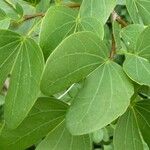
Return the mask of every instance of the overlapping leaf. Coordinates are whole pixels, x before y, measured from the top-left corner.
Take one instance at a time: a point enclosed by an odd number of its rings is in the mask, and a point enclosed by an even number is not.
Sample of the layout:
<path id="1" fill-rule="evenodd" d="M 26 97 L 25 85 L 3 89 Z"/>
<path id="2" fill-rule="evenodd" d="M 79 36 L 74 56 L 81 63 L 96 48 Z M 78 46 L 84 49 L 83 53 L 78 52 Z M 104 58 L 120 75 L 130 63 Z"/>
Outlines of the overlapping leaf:
<path id="1" fill-rule="evenodd" d="M 69 110 L 66 119 L 67 117 L 67 126 L 71 133 L 75 135 L 78 135 L 92 132 L 101 128 L 102 128 L 110 123 L 125 112 L 130 102 L 130 97 L 132 96 L 133 92 L 133 87 L 127 77 L 124 73 L 121 67 L 115 63 L 110 61 L 109 61 L 103 64 L 102 64 L 102 65 L 89 75 L 85 81 L 83 88 L 82 88 L 77 96 L 74 100 Z"/>
<path id="2" fill-rule="evenodd" d="M 116 0 L 94 0 L 96 1 L 90 0 L 83 0 L 81 7 L 80 13 L 81 11 L 81 17 L 93 17 L 97 18 L 101 23 L 102 21 L 103 26 L 105 24 L 111 13 L 116 5 Z"/>
<path id="3" fill-rule="evenodd" d="M 31 39 L 22 36 L 16 33 L 6 30 L 0 30 L 0 54 L 1 52 L 0 59 L 0 86 L 1 88 L 9 73 L 11 77 L 10 85 L 5 101 L 5 120 L 9 127 L 14 128 L 18 126 L 26 116 L 30 109 L 31 109 L 39 94 L 39 86 L 44 63 L 43 62 L 43 58 L 41 50 L 35 42 Z"/>
<path id="4" fill-rule="evenodd" d="M 148 100 L 144 100 L 146 101 L 142 101 L 137 103 L 136 104 L 134 108 L 138 122 L 139 127 L 142 134 L 144 140 L 150 148 L 150 139 L 149 141 L 150 137 L 150 116 L 149 118 L 150 114 L 150 101 Z"/>
<path id="5" fill-rule="evenodd" d="M 47 135 L 47 133 L 51 131 L 59 124 L 64 120 L 65 112 L 66 114 L 67 105 L 64 103 L 55 99 L 47 98 L 39 98 L 32 109 L 27 117 L 19 126 L 19 127 L 13 130 L 8 129 L 7 125 L 3 127 L 0 137 L 0 149 L 3 150 L 23 150 L 31 146 L 40 140 L 45 136 Z"/>
<path id="6" fill-rule="evenodd" d="M 101 64 L 108 58 L 109 52 L 106 47 L 98 37 L 91 32 L 81 32 L 72 35 L 65 39 L 54 51 L 50 56 L 47 61 L 43 76 L 42 78 L 41 87 L 42 92 L 46 94 L 46 95 L 50 95 L 55 94 L 61 91 L 70 86 L 74 83 L 79 81 L 84 78 Z"/>
<path id="7" fill-rule="evenodd" d="M 144 150 L 143 138 L 147 144 L 150 148 L 150 140 L 149 142 L 150 136 L 150 121 L 149 117 L 150 113 L 150 107 L 149 100 L 145 100 L 137 102 L 132 106 L 128 110 L 119 120 L 119 121 L 115 130 L 114 142 L 114 146 L 115 150 L 121 149 L 124 150 L 128 149 L 129 150 Z M 142 138 L 141 136 L 142 133 Z"/>
<path id="8" fill-rule="evenodd" d="M 131 50 L 131 49 L 128 50 L 128 54 L 126 54 L 126 59 L 123 66 L 124 70 L 131 79 L 138 83 L 142 85 L 146 85 L 150 86 L 150 53 L 149 49 L 150 45 L 149 41 L 150 39 L 150 27 L 147 27 L 139 36 L 137 40 L 135 49 Z"/>
<path id="9" fill-rule="evenodd" d="M 125 43 L 128 49 L 133 51 L 133 49 L 134 51 L 136 47 L 136 43 L 138 39 L 138 37 L 140 34 L 144 29 L 143 25 L 135 24 L 131 25 L 129 25 L 121 30 L 120 35 L 121 33 L 121 37 Z"/>
<path id="10" fill-rule="evenodd" d="M 148 0 L 126 0 L 126 2 L 127 8 L 132 19 L 134 23 L 138 23 L 142 22 L 139 20 L 142 19 L 143 23 L 147 25 L 150 23 L 149 16 L 150 18 L 150 1 Z"/>
<path id="11" fill-rule="evenodd" d="M 114 150 L 127 150 L 125 149 L 132 150 L 144 150 L 144 146 L 143 143 L 138 126 L 136 119 L 131 109 L 129 108 L 127 112 L 120 118 L 117 124 L 117 126 L 115 130 L 114 139 Z"/>
<path id="12" fill-rule="evenodd" d="M 72 136 L 68 131 L 65 126 L 65 122 L 63 120 L 63 122 L 47 135 L 47 137 L 37 146 L 36 150 L 91 150 L 91 142 L 89 136 L 89 135 L 76 136 Z"/>
<path id="13" fill-rule="evenodd" d="M 103 28 L 101 24 L 96 18 L 90 17 L 80 17 L 80 12 L 79 14 L 77 10 L 73 10 L 69 8 L 62 6 L 54 6 L 49 9 L 44 18 L 41 29 L 40 40 L 40 45 L 43 51 L 45 58 L 47 58 L 51 52 L 55 49 L 60 42 L 69 35 L 75 32 L 80 31 L 85 31 L 83 30 L 95 32 L 99 37 L 103 38 Z"/>
<path id="14" fill-rule="evenodd" d="M 131 79 L 138 83 L 142 85 L 146 85 L 150 86 L 150 65 L 149 61 L 141 57 L 139 57 L 136 55 L 132 55 L 128 54 L 130 55 L 126 55 L 126 59 L 124 63 L 124 70 Z"/>
<path id="15" fill-rule="evenodd" d="M 5 12 L 1 9 L 0 10 L 0 29 L 7 29 L 9 27 L 10 23 L 10 18 L 8 18 Z"/>

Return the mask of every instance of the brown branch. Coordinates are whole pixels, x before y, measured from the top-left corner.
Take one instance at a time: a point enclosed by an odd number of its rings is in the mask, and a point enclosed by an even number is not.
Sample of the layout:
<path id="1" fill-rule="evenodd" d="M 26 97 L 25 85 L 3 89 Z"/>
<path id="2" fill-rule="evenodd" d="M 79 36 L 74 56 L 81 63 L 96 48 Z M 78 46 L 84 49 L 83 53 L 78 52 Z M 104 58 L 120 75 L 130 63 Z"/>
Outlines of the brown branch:
<path id="1" fill-rule="evenodd" d="M 116 52 L 116 44 L 115 39 L 113 33 L 112 34 L 112 43 L 110 55 L 110 59 L 113 59 Z"/>
<path id="2" fill-rule="evenodd" d="M 36 18 L 37 17 L 43 17 L 46 15 L 43 13 L 36 13 L 38 14 L 28 15 L 23 16 L 23 21 L 25 21 Z M 65 4 L 65 6 L 72 8 L 80 8 L 80 4 L 76 3 L 68 3 L 70 4 Z"/>
<path id="3" fill-rule="evenodd" d="M 78 3 L 67 3 L 69 4 L 65 4 L 65 6 L 72 8 L 80 8 L 80 4 Z"/>
<path id="4" fill-rule="evenodd" d="M 44 17 L 46 15 L 43 13 L 39 13 L 31 15 L 26 15 L 22 18 L 24 18 L 23 21 L 25 21 L 36 18 L 37 17 Z"/>
<path id="5" fill-rule="evenodd" d="M 128 27 L 128 23 L 124 20 L 114 11 L 113 10 L 112 16 L 113 20 L 116 20 L 120 25 L 121 23 L 122 28 L 126 27 L 127 25 Z"/>

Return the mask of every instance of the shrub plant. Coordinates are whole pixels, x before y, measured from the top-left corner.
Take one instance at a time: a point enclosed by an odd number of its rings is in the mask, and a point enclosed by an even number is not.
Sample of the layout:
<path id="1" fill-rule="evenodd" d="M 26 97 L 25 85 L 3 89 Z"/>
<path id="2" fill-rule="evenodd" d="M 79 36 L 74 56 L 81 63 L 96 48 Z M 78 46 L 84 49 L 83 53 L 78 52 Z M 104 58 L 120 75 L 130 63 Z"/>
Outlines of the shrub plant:
<path id="1" fill-rule="evenodd" d="M 0 3 L 0 100 L 0 150 L 62 150 L 149 150 L 150 146 L 150 25 L 150 0 L 1 0 Z"/>

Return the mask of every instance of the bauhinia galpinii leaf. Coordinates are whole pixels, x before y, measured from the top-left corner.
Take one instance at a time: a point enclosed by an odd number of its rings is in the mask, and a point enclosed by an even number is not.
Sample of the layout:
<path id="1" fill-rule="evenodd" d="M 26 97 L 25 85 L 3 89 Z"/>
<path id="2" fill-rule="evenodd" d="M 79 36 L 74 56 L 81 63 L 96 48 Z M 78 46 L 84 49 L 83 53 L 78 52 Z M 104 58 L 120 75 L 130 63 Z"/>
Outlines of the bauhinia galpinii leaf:
<path id="1" fill-rule="evenodd" d="M 72 35 L 71 35 L 60 43 L 60 44 L 53 52 L 48 59 L 45 68 L 43 75 L 41 85 L 41 91 L 47 95 L 57 94 L 56 93 L 61 91 L 70 86 L 70 85 L 83 79 L 92 71 L 105 61 L 108 52 L 103 49 L 107 50 L 99 38 L 92 33 L 87 31 L 85 32 L 76 33 Z"/>
<path id="2" fill-rule="evenodd" d="M 131 79 L 136 82 L 142 85 L 146 85 L 150 86 L 150 61 L 150 53 L 149 49 L 150 45 L 149 41 L 150 39 L 150 27 L 147 27 L 139 36 L 137 40 L 135 49 L 131 50 L 129 49 L 127 54 L 126 55 L 126 59 L 123 66 L 124 70 Z"/>
<path id="3" fill-rule="evenodd" d="M 100 21 L 93 17 L 87 16 L 89 17 L 81 17 L 79 12 L 77 10 L 73 10 L 69 8 L 62 6 L 53 6 L 55 7 L 51 7 L 47 12 L 44 18 L 41 29 L 40 38 L 40 45 L 43 51 L 45 58 L 47 58 L 52 51 L 57 47 L 59 43 L 69 35 L 75 32 L 82 31 L 91 31 L 98 35 L 101 38 L 103 38 L 104 33 L 103 28 Z M 48 23 L 51 22 L 51 24 Z"/>
<path id="4" fill-rule="evenodd" d="M 39 86 L 42 72 L 44 64 L 43 60 L 43 56 L 41 50 L 34 40 L 30 39 L 31 38 L 24 37 L 14 32 L 5 30 L 0 30 L 0 54 L 1 52 L 0 59 L 0 86 L 1 88 L 8 75 L 10 75 L 10 85 L 5 101 L 5 112 L 4 110 L 6 123 L 10 128 L 14 128 L 18 126 L 23 120 L 25 118 L 32 107 L 38 96 L 40 92 Z"/>
<path id="5" fill-rule="evenodd" d="M 102 128 L 110 123 L 122 114 L 123 114 L 129 105 L 130 101 L 130 97 L 132 96 L 133 92 L 133 87 L 132 85 L 123 71 L 123 69 L 118 65 L 108 60 L 97 68 L 97 69 L 90 74 L 85 81 L 84 87 L 81 90 L 75 99 L 68 112 L 67 117 L 67 125 L 72 134 L 76 134 L 78 135 L 88 133 L 99 129 Z"/>
<path id="6" fill-rule="evenodd" d="M 117 124 L 117 126 L 115 130 L 114 141 L 114 145 L 116 150 L 118 149 L 127 150 L 125 149 L 132 150 L 144 150 L 144 140 L 150 147 L 150 140 L 149 142 L 150 136 L 149 130 L 150 126 L 150 121 L 149 117 L 150 113 L 150 107 L 149 100 L 147 100 L 143 101 L 137 102 L 130 107 L 127 111 L 119 120 Z"/>
<path id="7" fill-rule="evenodd" d="M 103 150 L 150 150 L 150 44 L 150 0 L 17 0 L 1 0 L 0 3 L 0 150 Z"/>

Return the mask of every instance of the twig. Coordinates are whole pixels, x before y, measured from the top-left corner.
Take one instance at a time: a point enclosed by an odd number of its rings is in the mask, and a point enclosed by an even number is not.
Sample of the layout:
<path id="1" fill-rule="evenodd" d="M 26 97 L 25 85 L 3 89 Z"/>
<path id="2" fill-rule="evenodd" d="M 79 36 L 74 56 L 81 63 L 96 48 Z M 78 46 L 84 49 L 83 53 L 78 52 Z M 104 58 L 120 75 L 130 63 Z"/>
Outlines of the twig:
<path id="1" fill-rule="evenodd" d="M 112 16 L 113 20 L 116 20 L 120 25 L 121 23 L 122 28 L 128 26 L 128 23 L 121 18 L 117 13 L 118 12 L 113 11 Z"/>
<path id="2" fill-rule="evenodd" d="M 22 18 L 24 18 L 23 21 L 25 21 L 36 18 L 37 17 L 44 17 L 46 15 L 43 13 L 39 13 L 31 15 L 26 15 Z"/>
<path id="3" fill-rule="evenodd" d="M 80 4 L 78 3 L 69 3 L 64 6 L 66 6 L 72 8 L 80 8 Z"/>
<path id="4" fill-rule="evenodd" d="M 113 59 L 116 52 L 116 44 L 115 39 L 113 33 L 112 34 L 112 45 L 110 55 L 110 59 Z"/>
<path id="5" fill-rule="evenodd" d="M 46 15 L 43 13 L 39 13 L 31 15 L 26 15 L 22 18 L 24 18 L 23 21 L 25 21 L 36 18 L 37 17 L 43 17 Z M 70 4 L 65 4 L 65 6 L 72 8 L 79 8 L 80 6 L 80 4 L 76 3 L 68 3 Z"/>

